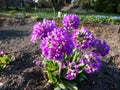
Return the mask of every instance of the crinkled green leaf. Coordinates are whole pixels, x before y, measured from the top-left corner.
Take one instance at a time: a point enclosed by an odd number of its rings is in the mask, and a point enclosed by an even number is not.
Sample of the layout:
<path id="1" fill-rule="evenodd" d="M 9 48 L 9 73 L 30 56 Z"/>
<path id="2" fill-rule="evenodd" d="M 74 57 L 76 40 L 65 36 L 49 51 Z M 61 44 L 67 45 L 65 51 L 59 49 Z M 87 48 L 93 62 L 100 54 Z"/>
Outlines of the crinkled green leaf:
<path id="1" fill-rule="evenodd" d="M 7 60 L 5 58 L 1 57 L 0 58 L 0 62 L 3 64 L 7 64 Z"/>
<path id="2" fill-rule="evenodd" d="M 49 79 L 52 83 L 56 83 L 57 81 L 57 77 L 52 75 L 53 74 L 48 73 L 48 77 Z"/>

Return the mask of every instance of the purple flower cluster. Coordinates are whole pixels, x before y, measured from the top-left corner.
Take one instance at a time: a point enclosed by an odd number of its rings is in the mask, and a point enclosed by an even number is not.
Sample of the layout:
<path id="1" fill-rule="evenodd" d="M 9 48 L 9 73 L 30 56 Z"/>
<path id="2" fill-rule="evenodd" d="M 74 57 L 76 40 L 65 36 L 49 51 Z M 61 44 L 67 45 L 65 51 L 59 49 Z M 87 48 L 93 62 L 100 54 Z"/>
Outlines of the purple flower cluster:
<path id="1" fill-rule="evenodd" d="M 44 19 L 43 22 L 39 22 L 35 23 L 35 25 L 33 27 L 33 31 L 30 37 L 32 42 L 34 43 L 38 42 L 36 41 L 44 38 L 47 37 L 47 33 L 53 31 L 56 27 L 57 29 L 57 25 L 55 21 L 53 20 L 48 20 Z"/>
<path id="2" fill-rule="evenodd" d="M 110 49 L 110 47 L 106 42 L 101 40 L 95 39 L 94 35 L 90 32 L 87 28 L 83 27 L 79 30 L 77 28 L 79 27 L 80 21 L 79 17 L 77 15 L 73 14 L 68 14 L 70 15 L 65 16 L 62 22 L 64 27 L 59 29 L 55 21 L 51 20 L 43 20 L 43 22 L 37 22 L 33 27 L 33 31 L 31 35 L 31 40 L 34 44 L 35 43 L 39 40 L 41 40 L 40 48 L 42 51 L 42 60 L 39 56 L 36 60 L 36 65 L 41 65 L 46 68 L 47 68 L 47 64 L 48 65 L 49 68 L 53 68 L 55 67 L 49 67 L 49 66 L 53 65 L 57 66 L 58 68 L 59 69 L 55 69 L 56 75 L 58 75 L 58 71 L 60 75 L 61 73 L 61 71 L 65 70 L 65 76 L 64 78 L 68 80 L 72 80 L 76 79 L 77 75 L 78 77 L 81 75 L 78 75 L 84 71 L 84 69 L 87 73 L 91 73 L 98 72 L 100 69 L 102 65 L 101 56 L 105 56 L 109 53 Z M 50 74 L 48 69 L 44 69 Z M 57 63 L 56 65 L 55 64 L 51 64 L 54 62 Z M 2 52 L 3 51 L 0 51 L 0 56 Z M 46 62 L 49 60 L 50 62 Z M 61 78 L 62 77 L 58 78 L 61 79 Z M 52 63 L 50 63 L 51 61 Z M 54 74 L 53 76 L 55 76 Z"/>
<path id="3" fill-rule="evenodd" d="M 57 60 L 60 61 L 64 60 L 64 56 L 65 54 L 69 56 L 70 55 L 71 55 L 74 48 L 74 47 L 71 37 L 70 39 L 70 34 L 68 32 L 61 28 L 56 28 L 58 29 L 54 29 L 54 31 L 53 31 L 49 33 L 48 32 L 48 37 L 47 37 L 43 39 L 41 44 L 40 47 L 42 49 L 42 53 L 46 58 L 51 59 Z"/>
<path id="4" fill-rule="evenodd" d="M 88 28 L 82 27 L 81 30 L 77 30 L 73 31 L 73 42 L 76 48 L 80 50 L 82 49 L 86 49 L 86 48 L 90 47 L 91 44 L 94 39 L 94 35 L 87 29 Z"/>
<path id="5" fill-rule="evenodd" d="M 98 39 L 94 40 L 94 42 L 92 44 L 93 48 L 92 46 L 93 49 L 92 52 L 96 53 L 97 55 L 106 56 L 109 52 L 110 50 L 110 46 L 104 41 Z"/>
<path id="6" fill-rule="evenodd" d="M 66 66 L 68 70 L 67 71 L 65 78 L 69 80 L 71 80 L 75 79 L 79 71 L 79 65 L 75 62 L 73 62 L 67 61 L 66 65 L 67 64 Z"/>
<path id="7" fill-rule="evenodd" d="M 64 27 L 68 30 L 70 30 L 78 28 L 79 24 L 80 24 L 80 20 L 78 16 L 74 14 L 70 14 L 68 15 L 63 18 L 63 22 L 62 22 Z"/>
<path id="8" fill-rule="evenodd" d="M 85 54 L 85 58 L 84 59 L 80 59 L 79 63 L 80 61 L 80 63 L 85 65 L 85 70 L 87 73 L 91 73 L 98 72 L 100 70 L 102 63 L 100 58 L 94 53 L 90 52 L 86 52 Z"/>

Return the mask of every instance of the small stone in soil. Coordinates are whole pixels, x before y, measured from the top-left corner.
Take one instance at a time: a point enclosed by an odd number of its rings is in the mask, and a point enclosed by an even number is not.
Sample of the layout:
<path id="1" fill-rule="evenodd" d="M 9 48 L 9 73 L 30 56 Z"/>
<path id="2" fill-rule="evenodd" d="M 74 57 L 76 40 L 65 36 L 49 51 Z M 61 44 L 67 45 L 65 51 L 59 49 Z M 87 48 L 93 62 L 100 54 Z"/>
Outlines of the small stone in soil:
<path id="1" fill-rule="evenodd" d="M 2 88 L 4 84 L 2 83 L 0 83 L 0 90 Z"/>

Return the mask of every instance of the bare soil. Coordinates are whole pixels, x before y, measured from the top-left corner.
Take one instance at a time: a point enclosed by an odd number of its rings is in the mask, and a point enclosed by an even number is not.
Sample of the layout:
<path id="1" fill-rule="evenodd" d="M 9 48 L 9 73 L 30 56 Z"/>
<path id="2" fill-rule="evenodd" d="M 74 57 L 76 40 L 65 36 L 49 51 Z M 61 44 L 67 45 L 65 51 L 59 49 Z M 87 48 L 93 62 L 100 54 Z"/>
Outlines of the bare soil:
<path id="1" fill-rule="evenodd" d="M 31 32 L 32 32 L 32 27 L 34 23 L 34 21 L 29 18 L 21 20 L 22 19 L 9 18 L 9 21 L 7 17 L 0 17 L 0 49 L 4 50 L 7 53 L 11 53 L 14 55 L 15 55 L 16 60 L 10 65 L 7 66 L 4 70 L 0 72 L 0 83 L 4 83 L 3 88 L 2 86 L 1 90 L 53 90 L 53 86 L 51 85 L 47 85 L 47 78 L 45 74 L 43 72 L 42 68 L 37 66 L 33 63 L 35 59 L 41 52 L 39 48 L 39 43 L 37 44 L 32 44 L 29 37 Z M 81 83 L 78 84 L 79 90 L 120 90 L 120 34 L 118 31 L 118 25 L 107 25 L 99 24 L 101 25 L 95 24 L 87 24 L 84 26 L 86 26 L 94 33 L 97 38 L 104 40 L 106 40 L 109 45 L 110 45 L 111 49 L 111 50 L 108 56 L 104 58 L 103 59 L 103 66 L 100 72 L 98 73 L 87 75 L 87 79 Z"/>

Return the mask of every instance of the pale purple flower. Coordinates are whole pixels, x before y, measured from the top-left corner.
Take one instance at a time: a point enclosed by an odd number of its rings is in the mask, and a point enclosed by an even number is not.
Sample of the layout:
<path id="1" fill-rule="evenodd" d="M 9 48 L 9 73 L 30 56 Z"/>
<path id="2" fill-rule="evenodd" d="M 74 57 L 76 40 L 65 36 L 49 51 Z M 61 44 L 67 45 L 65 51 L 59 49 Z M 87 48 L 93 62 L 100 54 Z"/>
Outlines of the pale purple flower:
<path id="1" fill-rule="evenodd" d="M 4 53 L 4 51 L 2 50 L 0 50 L 0 55 L 3 55 Z"/>
<path id="2" fill-rule="evenodd" d="M 36 60 L 35 64 L 38 66 L 41 64 L 40 57 L 37 57 Z"/>
<path id="3" fill-rule="evenodd" d="M 64 27 L 68 30 L 72 30 L 78 28 L 80 23 L 80 21 L 79 17 L 75 14 L 71 14 L 67 15 L 64 17 L 62 22 Z"/>

